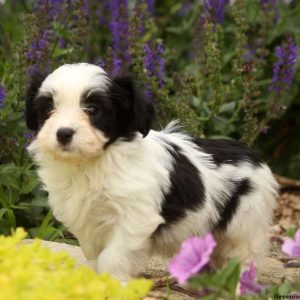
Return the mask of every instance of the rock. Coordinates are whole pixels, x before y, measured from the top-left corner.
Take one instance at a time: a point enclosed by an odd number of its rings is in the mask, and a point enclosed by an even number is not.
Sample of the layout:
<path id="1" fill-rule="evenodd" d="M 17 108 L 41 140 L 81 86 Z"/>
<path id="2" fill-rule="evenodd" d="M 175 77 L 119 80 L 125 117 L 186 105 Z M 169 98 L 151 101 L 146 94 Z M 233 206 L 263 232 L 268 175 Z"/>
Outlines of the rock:
<path id="1" fill-rule="evenodd" d="M 259 274 L 258 279 L 259 277 L 259 282 L 266 285 L 275 284 L 280 284 L 285 277 L 288 281 L 293 281 L 297 278 L 296 277 L 300 275 L 300 269 L 298 268 L 286 268 L 284 267 L 284 263 L 279 260 L 272 257 L 268 257 L 264 268 Z"/>

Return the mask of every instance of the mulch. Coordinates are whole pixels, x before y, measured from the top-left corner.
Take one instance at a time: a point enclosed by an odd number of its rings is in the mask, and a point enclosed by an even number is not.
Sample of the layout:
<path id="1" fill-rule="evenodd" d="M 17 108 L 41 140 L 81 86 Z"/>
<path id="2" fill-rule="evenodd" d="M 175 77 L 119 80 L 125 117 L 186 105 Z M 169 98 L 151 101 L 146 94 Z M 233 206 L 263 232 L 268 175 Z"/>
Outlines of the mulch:
<path id="1" fill-rule="evenodd" d="M 278 206 L 275 212 L 274 217 L 274 230 L 279 234 L 284 234 L 285 231 L 293 226 L 300 227 L 300 181 L 286 178 L 280 176 L 276 176 L 277 181 L 281 184 L 281 190 L 280 195 L 278 199 Z"/>

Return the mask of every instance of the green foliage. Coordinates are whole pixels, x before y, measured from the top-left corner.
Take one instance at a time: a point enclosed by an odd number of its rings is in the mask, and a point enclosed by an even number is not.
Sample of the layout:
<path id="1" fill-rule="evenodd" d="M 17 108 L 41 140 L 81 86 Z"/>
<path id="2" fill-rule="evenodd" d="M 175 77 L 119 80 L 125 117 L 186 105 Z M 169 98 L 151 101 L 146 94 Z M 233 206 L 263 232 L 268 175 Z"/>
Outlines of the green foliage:
<path id="1" fill-rule="evenodd" d="M 151 281 L 143 279 L 132 280 L 125 286 L 107 274 L 98 275 L 88 267 L 75 267 L 75 263 L 66 252 L 55 253 L 41 246 L 41 241 L 37 240 L 29 244 L 20 244 L 21 240 L 27 235 L 22 228 L 18 228 L 13 236 L 9 237 L 0 236 L 0 252 L 1 256 L 0 267 L 0 278 L 1 300 L 23 299 L 42 300 L 58 299 L 62 300 L 73 299 L 91 300 L 95 299 L 99 300 L 104 299 L 125 300 L 140 300 L 148 293 L 152 285 Z"/>
<path id="2" fill-rule="evenodd" d="M 286 230 L 286 235 L 291 238 L 294 239 L 295 237 L 296 231 L 297 233 L 298 227 L 295 225 L 290 227 Z"/>
<path id="3" fill-rule="evenodd" d="M 200 290 L 201 298 L 206 300 L 219 299 L 228 299 L 251 300 L 255 300 L 276 299 L 274 295 L 291 295 L 296 293 L 300 291 L 300 276 L 293 283 L 289 283 L 285 281 L 280 285 L 269 286 L 265 286 L 265 289 L 259 295 L 255 294 L 251 295 L 245 295 L 239 296 L 239 290 L 237 289 L 240 278 L 241 267 L 239 261 L 233 259 L 226 265 L 220 270 L 216 272 L 205 272 L 198 275 L 190 279 L 188 283 L 190 287 L 196 291 Z"/>
<path id="4" fill-rule="evenodd" d="M 236 291 L 240 276 L 240 265 L 239 261 L 235 260 L 231 260 L 226 266 L 217 272 L 213 273 L 204 273 L 194 278 L 190 279 L 189 283 L 194 289 L 199 290 L 203 290 L 204 294 L 209 294 L 201 299 L 215 299 L 218 297 L 225 297 L 225 299 L 234 299 L 236 296 Z"/>

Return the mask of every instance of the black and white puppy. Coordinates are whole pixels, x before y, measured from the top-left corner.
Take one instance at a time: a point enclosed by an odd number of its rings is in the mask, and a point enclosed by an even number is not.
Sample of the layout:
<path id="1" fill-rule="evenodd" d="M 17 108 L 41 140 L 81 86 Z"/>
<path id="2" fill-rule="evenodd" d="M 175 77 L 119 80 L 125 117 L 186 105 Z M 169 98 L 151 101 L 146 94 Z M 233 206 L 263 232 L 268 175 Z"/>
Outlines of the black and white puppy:
<path id="1" fill-rule="evenodd" d="M 258 264 L 263 260 L 268 250 L 268 233 L 277 194 L 277 185 L 269 168 L 241 143 L 228 140 L 218 140 L 194 139 L 179 131 L 174 121 L 161 132 L 150 130 L 153 111 L 152 103 L 145 101 L 129 78 L 110 79 L 102 68 L 87 63 L 61 66 L 46 78 L 35 76 L 28 89 L 26 107 L 27 126 L 37 132 L 37 138 L 29 145 L 29 150 L 38 166 L 38 173 L 49 196 L 49 202 L 54 214 L 78 239 L 84 254 L 97 268 L 99 272 L 105 271 L 123 281 L 138 275 L 150 255 L 154 253 L 171 255 L 178 251 L 181 242 L 190 236 L 197 235 L 201 236 L 209 232 L 213 233 L 218 242 L 215 258 L 221 264 L 226 258 L 237 257 L 246 262 L 252 259 Z"/>

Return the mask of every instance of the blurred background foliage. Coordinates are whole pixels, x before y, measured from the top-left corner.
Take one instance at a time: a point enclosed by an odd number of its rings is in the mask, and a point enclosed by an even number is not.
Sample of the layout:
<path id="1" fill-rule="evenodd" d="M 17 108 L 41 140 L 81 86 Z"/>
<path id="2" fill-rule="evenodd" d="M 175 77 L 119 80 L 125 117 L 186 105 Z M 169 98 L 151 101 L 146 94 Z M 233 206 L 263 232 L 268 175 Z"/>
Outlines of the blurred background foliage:
<path id="1" fill-rule="evenodd" d="M 35 134 L 27 131 L 24 120 L 24 95 L 28 79 L 35 70 L 49 72 L 64 63 L 85 62 L 94 63 L 102 67 L 112 76 L 128 72 L 133 73 L 145 90 L 145 97 L 156 103 L 157 117 L 154 127 L 159 129 L 173 119 L 178 119 L 192 135 L 213 138 L 222 137 L 242 140 L 257 150 L 278 174 L 299 179 L 300 161 L 300 76 L 298 55 L 300 40 L 300 1 L 276 0 L 183 0 L 179 1 L 163 0 L 37 0 L 1 0 L 0 5 L 0 213 L 0 233 L 9 234 L 12 227 L 21 226 L 27 229 L 32 237 L 37 236 L 48 240 L 71 241 L 63 226 L 54 220 L 46 202 L 47 196 L 41 189 L 34 167 L 26 151 L 26 147 Z"/>

